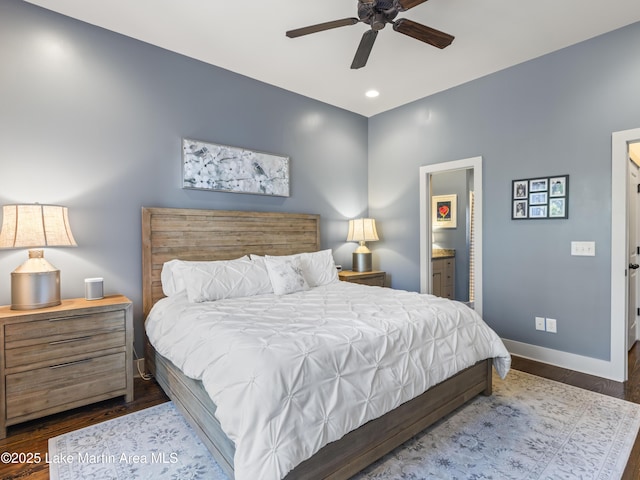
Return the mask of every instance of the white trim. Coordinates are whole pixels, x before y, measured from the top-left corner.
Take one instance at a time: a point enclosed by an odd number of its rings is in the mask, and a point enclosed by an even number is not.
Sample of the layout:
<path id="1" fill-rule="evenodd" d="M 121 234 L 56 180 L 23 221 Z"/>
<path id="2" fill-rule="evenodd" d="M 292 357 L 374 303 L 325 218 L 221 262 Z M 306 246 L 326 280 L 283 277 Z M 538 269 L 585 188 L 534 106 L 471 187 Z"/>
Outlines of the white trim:
<path id="1" fill-rule="evenodd" d="M 439 172 L 473 168 L 474 172 L 475 214 L 474 239 L 475 297 L 474 308 L 481 316 L 483 309 L 483 296 L 482 281 L 483 277 L 482 248 L 482 225 L 483 221 L 482 210 L 483 199 L 482 190 L 482 157 L 480 156 L 460 160 L 440 163 L 420 167 L 419 171 L 420 193 L 420 292 L 425 293 L 431 291 L 431 270 L 429 253 L 432 247 L 430 210 L 430 182 L 432 173 Z"/>
<path id="2" fill-rule="evenodd" d="M 611 314 L 610 321 L 611 325 L 610 362 L 611 378 L 618 381 L 626 381 L 628 375 L 626 342 L 627 300 L 626 274 L 627 262 L 627 235 L 626 231 L 627 201 L 627 174 L 629 153 L 628 144 L 640 139 L 640 128 L 612 133 L 612 167 L 611 238 Z"/>
<path id="3" fill-rule="evenodd" d="M 430 257 L 428 253 L 432 248 L 432 240 L 431 229 L 429 228 L 430 216 L 430 208 L 428 208 L 430 195 L 430 174 L 424 167 L 420 167 L 419 172 L 420 194 L 420 217 L 419 222 L 420 240 L 420 293 L 427 293 L 431 291 L 431 281 L 430 268 L 428 264 Z"/>
<path id="4" fill-rule="evenodd" d="M 588 374 L 621 382 L 624 381 L 612 375 L 611 362 L 552 349 L 506 339 L 502 339 L 505 346 L 510 353 L 517 356 Z"/>

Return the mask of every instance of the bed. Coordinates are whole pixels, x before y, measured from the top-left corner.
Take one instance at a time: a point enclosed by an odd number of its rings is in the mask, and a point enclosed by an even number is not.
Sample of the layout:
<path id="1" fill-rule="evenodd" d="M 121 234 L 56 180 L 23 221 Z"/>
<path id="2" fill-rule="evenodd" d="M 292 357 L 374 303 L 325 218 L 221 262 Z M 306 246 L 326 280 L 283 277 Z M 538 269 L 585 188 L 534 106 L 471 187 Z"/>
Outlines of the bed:
<path id="1" fill-rule="evenodd" d="M 191 261 L 214 261 L 236 259 L 248 254 L 281 256 L 320 251 L 319 216 L 305 214 L 158 208 L 142 208 L 143 309 L 146 318 L 156 304 L 165 297 L 162 287 L 161 274 L 163 265 L 175 259 Z M 285 479 L 347 479 L 427 427 L 479 394 L 491 395 L 492 358 L 484 358 L 380 416 L 367 422 L 338 439 L 323 446 L 309 458 L 298 464 L 286 475 Z M 192 426 L 229 478 L 234 478 L 234 458 L 237 448 L 224 432 L 216 413 L 217 408 L 201 381 L 188 377 L 168 359 L 156 351 L 150 341 L 145 341 L 145 365 Z M 352 286 L 358 288 L 375 289 L 380 287 Z M 330 285 L 326 289 L 335 289 L 337 285 Z"/>

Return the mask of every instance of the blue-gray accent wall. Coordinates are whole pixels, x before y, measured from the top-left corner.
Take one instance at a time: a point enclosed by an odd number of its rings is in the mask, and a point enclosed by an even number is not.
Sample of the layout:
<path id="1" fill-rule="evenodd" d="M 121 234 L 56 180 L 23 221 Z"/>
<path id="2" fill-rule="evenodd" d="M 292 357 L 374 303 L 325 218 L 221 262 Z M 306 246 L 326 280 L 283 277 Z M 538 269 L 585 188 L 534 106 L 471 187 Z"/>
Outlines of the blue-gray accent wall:
<path id="1" fill-rule="evenodd" d="M 611 132 L 640 127 L 640 54 L 640 22 L 372 117 L 369 122 L 369 213 L 385 229 L 384 242 L 378 247 L 378 267 L 391 273 L 394 287 L 419 290 L 419 189 L 418 174 L 419 166 L 479 156 L 483 157 L 483 256 L 484 318 L 503 338 L 605 360 L 610 357 L 611 197 Z M 569 220 L 511 221 L 510 188 L 513 179 L 570 174 Z M 596 257 L 570 257 L 571 240 L 596 241 Z M 534 316 L 552 317 L 558 320 L 557 335 L 534 330 Z"/>
<path id="2" fill-rule="evenodd" d="M 419 290 L 419 166 L 477 156 L 483 156 L 484 226 L 484 318 L 504 338 L 601 359 L 610 359 L 611 132 L 640 127 L 640 55 L 640 23 L 629 26 L 378 115 L 370 119 L 36 7 L 18 0 L 2 0 L 0 8 L 0 204 L 37 202 L 67 204 L 78 248 L 47 250 L 46 257 L 62 270 L 62 297 L 83 296 L 84 277 L 104 276 L 106 293 L 122 292 L 135 302 L 136 346 L 141 351 L 142 340 L 140 250 L 140 207 L 151 206 L 308 212 L 322 215 L 322 247 L 334 249 L 336 261 L 349 268 L 354 245 L 345 243 L 347 220 L 367 213 L 376 219 L 381 240 L 371 245 L 375 266 L 388 272 L 393 287 Z M 183 136 L 290 156 L 292 195 L 288 198 L 184 190 L 180 188 L 181 140 Z M 513 179 L 557 174 L 570 174 L 570 216 L 568 220 L 515 221 L 510 220 L 510 186 Z M 26 251 L 0 250 L 0 304 L 10 303 L 9 273 L 26 258 Z M 595 240 L 596 257 L 570 257 L 570 240 Z M 546 316 L 558 319 L 558 334 L 535 332 L 533 316 Z"/>
<path id="3" fill-rule="evenodd" d="M 141 275 L 141 206 L 146 206 L 320 213 L 322 247 L 334 249 L 336 261 L 350 267 L 354 244 L 345 242 L 349 218 L 367 215 L 367 118 L 46 10 L 18 0 L 0 1 L 0 204 L 40 202 L 67 205 L 78 248 L 47 249 L 45 256 L 61 270 L 62 298 L 84 296 L 84 277 L 105 277 L 105 293 L 123 293 L 134 301 L 136 348 L 142 354 Z M 186 137 L 290 156 L 291 196 L 287 198 L 199 191 L 181 189 L 181 139 Z M 10 304 L 9 273 L 27 258 L 26 250 L 1 250 L 0 255 L 0 304 Z"/>

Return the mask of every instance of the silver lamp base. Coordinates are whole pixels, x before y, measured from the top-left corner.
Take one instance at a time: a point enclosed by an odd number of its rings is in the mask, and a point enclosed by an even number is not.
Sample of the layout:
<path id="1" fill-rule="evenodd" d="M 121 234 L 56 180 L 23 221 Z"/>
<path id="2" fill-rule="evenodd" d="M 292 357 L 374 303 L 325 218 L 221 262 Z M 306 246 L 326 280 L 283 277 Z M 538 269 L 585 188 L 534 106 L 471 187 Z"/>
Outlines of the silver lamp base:
<path id="1" fill-rule="evenodd" d="M 365 253 L 358 253 L 354 252 L 352 255 L 352 270 L 356 272 L 367 272 L 372 271 L 372 256 L 371 252 Z"/>
<path id="2" fill-rule="evenodd" d="M 60 271 L 44 259 L 42 250 L 30 250 L 28 260 L 11 273 L 11 310 L 28 310 L 60 305 Z"/>
<path id="3" fill-rule="evenodd" d="M 59 270 L 54 272 L 32 273 L 11 273 L 11 309 L 16 310 L 28 310 L 60 305 L 60 279 Z"/>

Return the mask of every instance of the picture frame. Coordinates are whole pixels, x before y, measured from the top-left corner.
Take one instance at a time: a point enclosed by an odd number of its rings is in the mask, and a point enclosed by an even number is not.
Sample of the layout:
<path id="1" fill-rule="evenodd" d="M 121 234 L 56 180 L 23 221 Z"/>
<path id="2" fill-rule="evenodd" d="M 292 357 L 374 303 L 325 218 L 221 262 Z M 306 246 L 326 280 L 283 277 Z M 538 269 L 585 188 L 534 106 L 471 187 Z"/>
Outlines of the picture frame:
<path id="1" fill-rule="evenodd" d="M 546 192 L 548 189 L 548 178 L 538 178 L 534 179 L 530 179 L 529 182 L 529 191 L 532 192 Z"/>
<path id="2" fill-rule="evenodd" d="M 253 194 L 286 197 L 290 197 L 289 157 L 237 147 L 184 138 L 182 138 L 182 188 L 187 189 L 234 193 Z"/>
<path id="3" fill-rule="evenodd" d="M 550 178 L 550 186 L 549 197 L 566 197 L 567 182 L 567 178 L 563 176 L 560 177 L 554 177 Z"/>
<path id="4" fill-rule="evenodd" d="M 534 192 L 536 193 L 531 193 L 529 199 L 529 204 L 532 205 L 546 205 L 548 202 L 547 192 Z"/>
<path id="5" fill-rule="evenodd" d="M 549 218 L 566 218 L 565 214 L 566 212 L 566 198 L 554 198 L 556 197 L 550 199 L 549 204 Z"/>
<path id="6" fill-rule="evenodd" d="M 534 206 L 530 206 L 529 209 L 529 217 L 533 219 L 534 218 L 546 218 L 547 216 L 547 205 L 536 205 Z"/>
<path id="7" fill-rule="evenodd" d="M 457 228 L 457 194 L 450 194 L 448 195 L 442 195 L 432 196 L 432 226 L 438 228 Z"/>
<path id="8" fill-rule="evenodd" d="M 557 176 L 539 177 L 513 180 L 511 198 L 511 220 L 556 219 L 569 219 L 569 175 L 555 175 Z"/>
<path id="9" fill-rule="evenodd" d="M 514 181 L 513 190 L 513 199 L 528 199 L 528 181 L 524 181 Z"/>
<path id="10" fill-rule="evenodd" d="M 514 200 L 513 205 L 512 218 L 527 218 L 528 206 L 528 200 Z"/>

